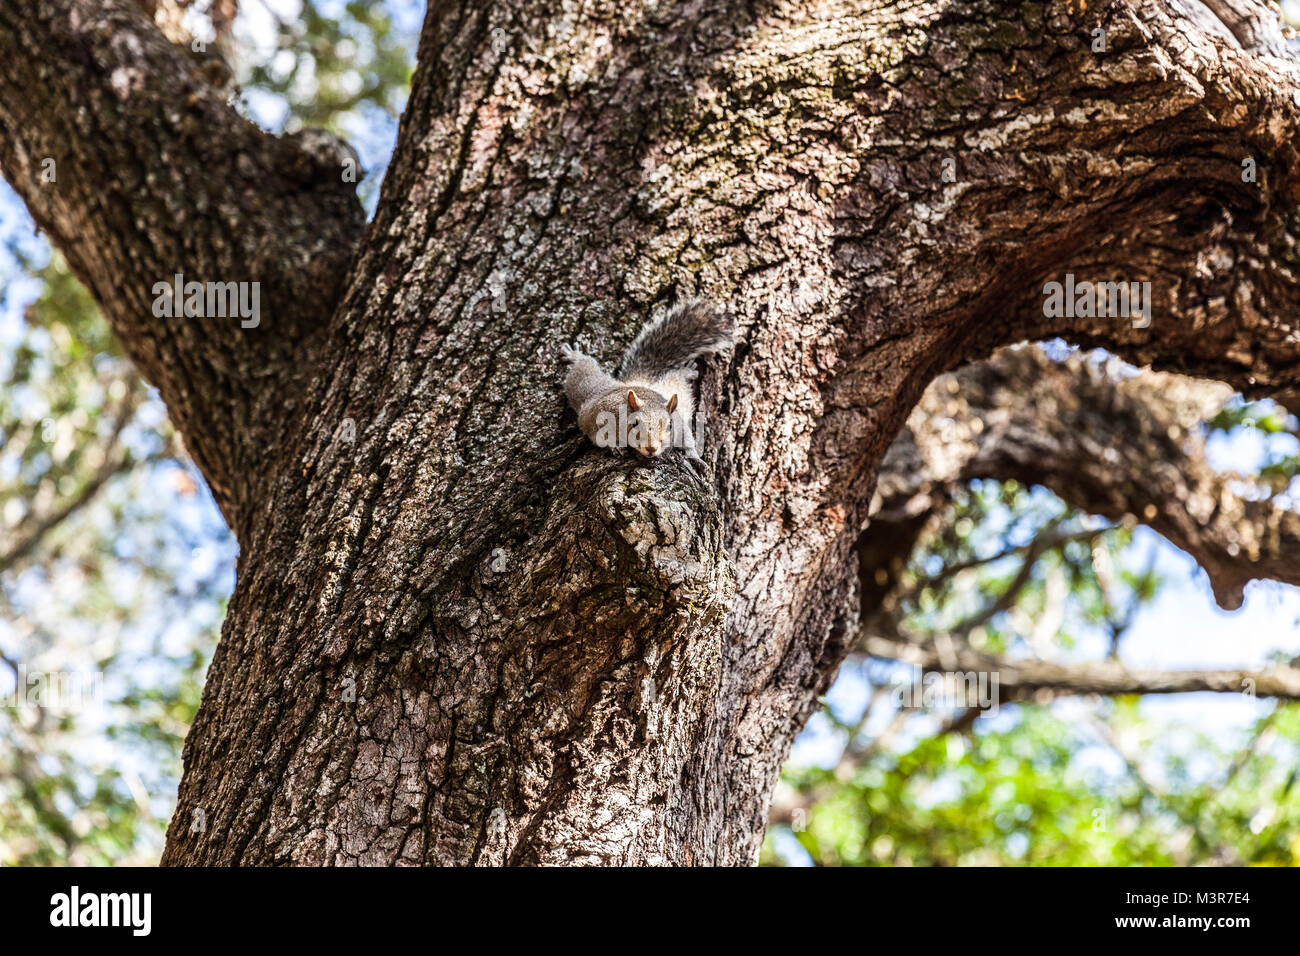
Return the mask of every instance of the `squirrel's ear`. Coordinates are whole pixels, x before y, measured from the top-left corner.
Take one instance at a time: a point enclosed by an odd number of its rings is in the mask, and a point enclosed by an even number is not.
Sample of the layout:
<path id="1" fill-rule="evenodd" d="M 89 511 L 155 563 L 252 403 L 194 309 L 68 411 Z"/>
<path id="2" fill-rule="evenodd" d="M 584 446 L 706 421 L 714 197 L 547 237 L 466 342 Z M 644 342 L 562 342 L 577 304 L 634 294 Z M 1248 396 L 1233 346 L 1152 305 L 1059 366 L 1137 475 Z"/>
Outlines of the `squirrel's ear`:
<path id="1" fill-rule="evenodd" d="M 678 396 L 673 393 L 667 405 L 667 410 L 670 414 L 675 411 L 678 403 Z"/>
<path id="2" fill-rule="evenodd" d="M 641 403 L 634 391 L 629 390 L 627 399 L 627 403 L 630 409 L 635 410 L 640 409 Z"/>

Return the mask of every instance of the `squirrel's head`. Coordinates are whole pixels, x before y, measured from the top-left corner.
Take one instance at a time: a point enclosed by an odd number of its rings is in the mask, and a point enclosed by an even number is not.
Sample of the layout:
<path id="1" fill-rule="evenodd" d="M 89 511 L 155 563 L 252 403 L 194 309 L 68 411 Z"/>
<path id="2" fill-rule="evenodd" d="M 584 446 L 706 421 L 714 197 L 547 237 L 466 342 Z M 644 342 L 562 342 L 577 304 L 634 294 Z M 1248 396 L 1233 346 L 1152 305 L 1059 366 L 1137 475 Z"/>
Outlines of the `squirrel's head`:
<path id="1" fill-rule="evenodd" d="M 625 445 L 646 458 L 654 458 L 673 443 L 672 418 L 678 403 L 677 395 L 673 395 L 666 400 L 656 392 L 643 388 L 640 394 L 629 388 L 626 398 L 627 407 Z"/>

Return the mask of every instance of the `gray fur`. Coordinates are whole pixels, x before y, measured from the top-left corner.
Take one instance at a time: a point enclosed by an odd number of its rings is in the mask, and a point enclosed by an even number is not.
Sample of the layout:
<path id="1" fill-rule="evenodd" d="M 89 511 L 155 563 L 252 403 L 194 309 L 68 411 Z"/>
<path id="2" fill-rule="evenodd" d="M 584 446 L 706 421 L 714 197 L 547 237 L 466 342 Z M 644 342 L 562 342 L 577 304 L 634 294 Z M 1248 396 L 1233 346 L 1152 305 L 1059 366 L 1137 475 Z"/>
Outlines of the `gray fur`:
<path id="1" fill-rule="evenodd" d="M 690 368 L 693 361 L 702 356 L 723 351 L 732 344 L 732 326 L 730 317 L 705 300 L 684 300 L 671 308 L 662 318 L 647 325 L 625 353 L 617 375 L 620 380 L 641 377 L 653 377 L 670 370 Z"/>

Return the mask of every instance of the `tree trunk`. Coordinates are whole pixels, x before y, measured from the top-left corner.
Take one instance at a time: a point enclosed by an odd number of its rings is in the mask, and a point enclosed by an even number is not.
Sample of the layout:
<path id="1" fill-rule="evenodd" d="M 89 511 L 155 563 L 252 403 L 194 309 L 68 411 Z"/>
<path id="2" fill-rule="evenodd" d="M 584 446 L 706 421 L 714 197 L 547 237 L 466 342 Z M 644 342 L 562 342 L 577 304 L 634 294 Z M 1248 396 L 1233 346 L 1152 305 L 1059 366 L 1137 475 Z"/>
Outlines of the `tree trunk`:
<path id="1" fill-rule="evenodd" d="M 1165 3 L 667 3 L 589 8 L 529 2 L 431 4 L 410 99 L 375 220 L 359 241 L 326 157 L 303 142 L 254 137 L 223 104 L 197 93 L 203 124 L 183 114 L 186 61 L 122 0 L 23 0 L 1 14 L 0 123 L 5 173 L 93 289 L 134 357 L 161 388 L 241 541 L 237 584 L 186 755 L 165 864 L 749 864 L 757 858 L 771 791 L 786 753 L 853 640 L 855 553 L 882 456 L 931 377 L 1010 340 L 1060 335 L 1260 392 L 1296 386 L 1300 343 L 1281 316 L 1295 305 L 1296 72 L 1258 21 L 1210 28 Z M 700 378 L 707 480 L 672 459 L 644 467 L 587 445 L 563 403 L 558 345 L 577 338 L 610 365 L 655 309 L 684 293 L 713 298 L 737 316 L 738 349 Z M 185 268 L 227 281 L 247 251 L 269 291 L 261 330 L 144 320 L 136 289 Z M 139 164 L 161 175 L 121 184 L 96 143 L 95 181 L 43 193 L 37 159 L 72 135 L 83 112 L 113 124 Z M 1041 287 L 1071 271 L 1098 280 L 1153 280 L 1156 318 L 1147 329 L 1118 318 L 1046 318 Z M 125 214 L 143 184 L 158 209 L 204 200 L 191 214 L 214 235 L 175 233 Z M 267 212 L 283 185 L 240 170 L 240 156 L 303 185 Z M 330 224 L 311 234 L 258 226 L 277 217 Z M 105 264 L 91 254 L 104 243 L 127 251 Z M 208 153 L 176 144 L 225 135 Z M 199 173 L 218 160 L 234 172 L 208 181 Z M 1259 182 L 1241 181 L 1244 157 L 1256 160 Z M 32 97 L 49 68 L 66 79 Z M 336 274 L 356 249 L 340 295 Z"/>

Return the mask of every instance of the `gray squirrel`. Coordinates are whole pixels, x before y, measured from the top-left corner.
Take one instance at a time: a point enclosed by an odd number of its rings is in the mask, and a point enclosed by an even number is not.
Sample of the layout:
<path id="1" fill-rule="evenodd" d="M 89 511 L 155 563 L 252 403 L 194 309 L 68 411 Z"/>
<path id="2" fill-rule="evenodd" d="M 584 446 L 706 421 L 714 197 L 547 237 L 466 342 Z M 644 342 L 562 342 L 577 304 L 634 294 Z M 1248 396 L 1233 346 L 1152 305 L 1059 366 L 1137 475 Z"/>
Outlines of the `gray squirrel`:
<path id="1" fill-rule="evenodd" d="M 599 447 L 631 448 L 648 459 L 656 458 L 668 447 L 682 447 L 690 460 L 700 461 L 691 426 L 694 415 L 693 383 L 698 373 L 692 365 L 697 358 L 726 351 L 732 344 L 731 318 L 704 300 L 686 300 L 675 305 L 661 318 L 646 325 L 624 355 L 615 376 L 605 373 L 595 359 L 571 345 L 561 346 L 564 357 L 571 363 L 565 383 L 566 396 L 577 414 L 581 431 Z"/>

